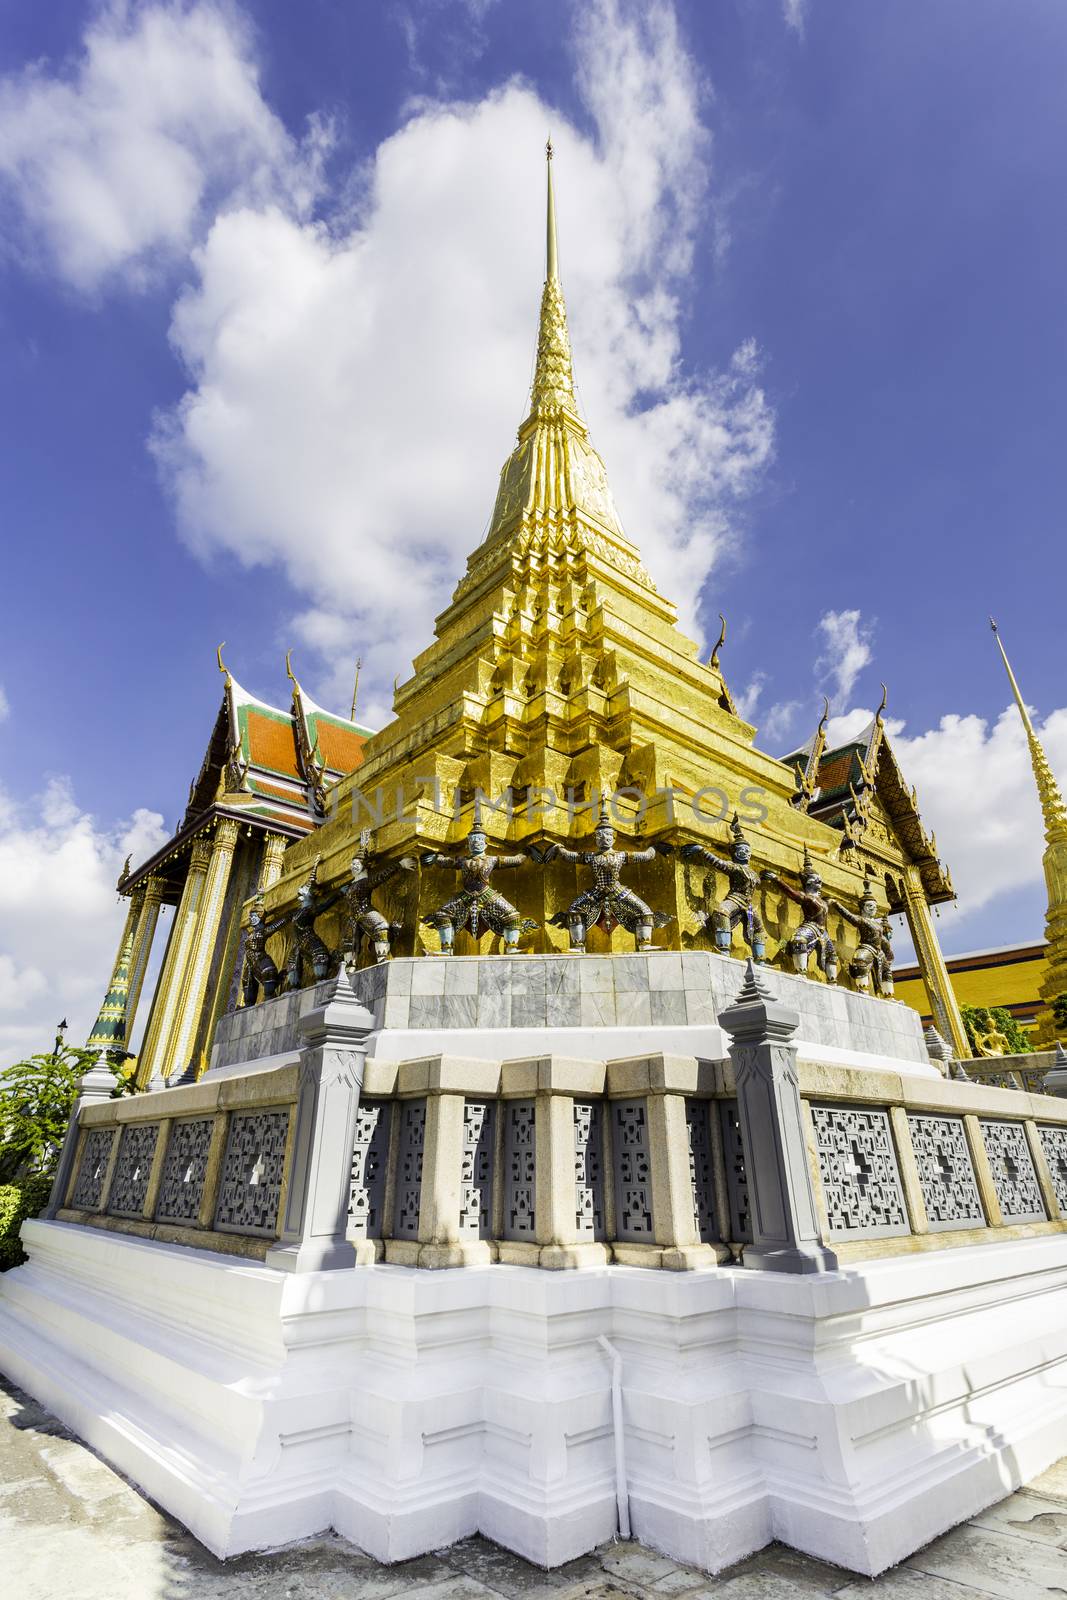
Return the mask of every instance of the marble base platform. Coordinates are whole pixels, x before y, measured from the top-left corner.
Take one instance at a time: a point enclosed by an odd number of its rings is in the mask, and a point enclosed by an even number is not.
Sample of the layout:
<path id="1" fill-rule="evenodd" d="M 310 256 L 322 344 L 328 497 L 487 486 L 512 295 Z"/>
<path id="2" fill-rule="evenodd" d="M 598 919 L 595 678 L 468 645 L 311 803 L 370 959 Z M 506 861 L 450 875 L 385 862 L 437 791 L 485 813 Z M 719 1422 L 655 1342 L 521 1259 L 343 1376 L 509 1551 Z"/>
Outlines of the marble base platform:
<path id="1" fill-rule="evenodd" d="M 738 994 L 744 979 L 744 962 L 708 951 L 604 956 L 496 956 L 400 958 L 352 973 L 353 990 L 376 1017 L 368 1053 L 397 1061 L 438 1052 L 497 1059 L 554 1053 L 603 1060 L 666 1051 L 719 1061 L 727 1057 L 726 1040 L 715 1019 Z M 777 997 L 799 1013 L 798 1045 L 801 1059 L 937 1075 L 929 1061 L 919 1014 L 902 1002 L 866 996 L 811 979 L 768 969 Z M 261 1058 L 279 1058 L 299 1048 L 298 1024 L 302 1014 L 326 1002 L 329 982 L 236 1011 L 219 1019 L 209 1070 L 242 1067 Z"/>
<path id="2" fill-rule="evenodd" d="M 537 1563 L 554 1567 L 610 1537 L 616 1526 L 616 1457 L 607 1338 L 620 1356 L 625 1482 L 634 1537 L 679 1559 L 715 1572 L 774 1539 L 860 1573 L 876 1574 L 1067 1453 L 1067 1239 L 1056 1236 L 865 1264 L 813 1278 L 722 1268 L 677 1276 L 614 1266 L 561 1275 L 499 1265 L 428 1273 L 392 1266 L 297 1276 L 225 1257 L 67 1224 L 32 1221 L 23 1227 L 29 1262 L 0 1279 L 0 1369 L 44 1403 L 220 1555 L 273 1545 L 333 1526 L 380 1560 L 398 1561 L 479 1531 Z"/>

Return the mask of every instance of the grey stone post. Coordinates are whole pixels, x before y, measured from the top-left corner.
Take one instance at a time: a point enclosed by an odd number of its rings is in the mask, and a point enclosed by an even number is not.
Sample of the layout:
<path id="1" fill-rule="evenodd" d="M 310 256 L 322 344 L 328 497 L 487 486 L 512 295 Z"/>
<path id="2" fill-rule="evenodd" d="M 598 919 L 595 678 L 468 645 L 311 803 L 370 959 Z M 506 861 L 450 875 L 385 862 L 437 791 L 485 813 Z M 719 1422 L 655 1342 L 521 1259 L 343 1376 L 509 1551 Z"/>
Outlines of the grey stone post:
<path id="1" fill-rule="evenodd" d="M 354 1267 L 356 1260 L 355 1246 L 346 1239 L 351 1162 L 366 1053 L 366 1037 L 374 1026 L 374 1015 L 357 999 L 343 965 L 327 1004 L 307 1014 L 299 1024 L 303 1040 L 291 1166 L 283 1207 L 282 1229 L 277 1243 L 267 1251 L 266 1265 L 298 1272 Z"/>
<path id="2" fill-rule="evenodd" d="M 734 1003 L 719 1015 L 718 1021 L 731 1038 L 730 1054 L 735 1070 L 739 1119 L 745 1159 L 753 1239 L 744 1249 L 743 1265 L 769 1271 L 807 1273 L 836 1270 L 836 1256 L 821 1243 L 803 1124 L 797 1069 L 797 1050 L 792 1040 L 799 1022 L 798 1014 L 776 1000 L 749 959 L 744 984 Z"/>
<path id="3" fill-rule="evenodd" d="M 58 1167 L 47 1206 L 42 1215 L 51 1220 L 64 1205 L 73 1175 L 73 1167 L 78 1144 L 80 1115 L 86 1106 L 110 1099 L 116 1084 L 116 1077 L 112 1070 L 101 1060 L 79 1079 L 79 1094 L 74 1106 L 60 1153 Z"/>

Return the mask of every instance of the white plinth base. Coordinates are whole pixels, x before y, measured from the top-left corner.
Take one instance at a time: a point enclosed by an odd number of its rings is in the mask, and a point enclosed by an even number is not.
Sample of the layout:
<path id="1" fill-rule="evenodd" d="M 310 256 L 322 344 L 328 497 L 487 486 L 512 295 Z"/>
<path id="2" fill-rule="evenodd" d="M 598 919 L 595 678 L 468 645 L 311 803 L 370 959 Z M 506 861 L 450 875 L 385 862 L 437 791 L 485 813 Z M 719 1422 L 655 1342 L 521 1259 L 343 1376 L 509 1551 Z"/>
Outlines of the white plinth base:
<path id="1" fill-rule="evenodd" d="M 617 1525 L 609 1363 L 596 1340 L 606 1334 L 622 1355 L 626 1463 L 634 1537 L 679 1559 L 716 1571 L 775 1539 L 864 1574 L 881 1571 L 1067 1453 L 1067 1238 L 1053 1237 L 897 1258 L 811 1279 L 725 1269 L 673 1274 L 619 1267 L 552 1273 L 502 1265 L 424 1273 L 389 1265 L 301 1276 L 75 1225 L 34 1221 L 23 1227 L 30 1262 L 0 1278 L 0 1367 L 141 1485 L 220 1556 L 335 1528 L 380 1560 L 397 1561 L 479 1531 L 541 1565 L 557 1565 L 609 1538 Z"/>

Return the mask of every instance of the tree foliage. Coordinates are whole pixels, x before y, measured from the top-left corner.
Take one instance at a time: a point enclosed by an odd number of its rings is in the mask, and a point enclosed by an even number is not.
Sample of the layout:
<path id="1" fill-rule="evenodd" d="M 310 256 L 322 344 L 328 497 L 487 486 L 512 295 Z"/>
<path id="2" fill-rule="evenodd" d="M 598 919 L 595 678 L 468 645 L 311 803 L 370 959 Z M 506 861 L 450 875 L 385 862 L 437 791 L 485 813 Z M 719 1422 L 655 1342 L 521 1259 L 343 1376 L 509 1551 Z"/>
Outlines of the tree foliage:
<path id="1" fill-rule="evenodd" d="M 60 1034 L 52 1051 L 33 1055 L 8 1068 L 0 1077 L 0 1185 L 30 1174 L 53 1175 L 82 1078 L 98 1061 L 99 1051 L 66 1045 Z M 104 1060 L 116 1076 L 116 1093 L 126 1092 L 126 1072 Z"/>

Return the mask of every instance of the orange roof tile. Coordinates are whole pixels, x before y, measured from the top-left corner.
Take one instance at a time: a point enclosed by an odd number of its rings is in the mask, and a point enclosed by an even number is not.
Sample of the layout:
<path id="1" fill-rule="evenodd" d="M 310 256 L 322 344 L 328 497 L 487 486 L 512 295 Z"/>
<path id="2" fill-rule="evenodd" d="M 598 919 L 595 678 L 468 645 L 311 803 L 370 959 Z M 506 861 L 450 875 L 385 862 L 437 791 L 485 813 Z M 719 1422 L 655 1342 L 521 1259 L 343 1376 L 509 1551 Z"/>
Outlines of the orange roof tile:
<path id="1" fill-rule="evenodd" d="M 288 718 L 283 721 L 267 716 L 252 706 L 245 711 L 247 731 L 249 760 L 254 764 L 297 779 L 301 778 L 298 762 L 296 745 L 291 723 Z"/>

